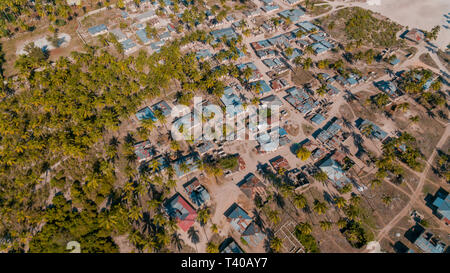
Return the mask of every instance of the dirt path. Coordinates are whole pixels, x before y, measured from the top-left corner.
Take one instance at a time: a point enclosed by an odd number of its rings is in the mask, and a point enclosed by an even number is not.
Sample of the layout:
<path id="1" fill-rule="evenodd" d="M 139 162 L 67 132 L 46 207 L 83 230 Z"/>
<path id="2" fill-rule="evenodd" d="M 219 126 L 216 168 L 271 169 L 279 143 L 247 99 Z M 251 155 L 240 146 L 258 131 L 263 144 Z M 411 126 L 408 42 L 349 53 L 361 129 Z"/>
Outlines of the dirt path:
<path id="1" fill-rule="evenodd" d="M 447 126 L 446 129 L 433 152 L 430 156 L 426 163 L 427 165 L 426 167 L 420 176 L 420 180 L 419 184 L 410 199 L 407 205 L 379 232 L 376 240 L 381 241 L 389 232 L 409 211 L 414 203 L 420 198 L 420 194 L 425 183 L 427 174 L 435 157 L 437 153 L 437 149 L 443 146 L 447 140 L 450 132 L 449 126 Z"/>

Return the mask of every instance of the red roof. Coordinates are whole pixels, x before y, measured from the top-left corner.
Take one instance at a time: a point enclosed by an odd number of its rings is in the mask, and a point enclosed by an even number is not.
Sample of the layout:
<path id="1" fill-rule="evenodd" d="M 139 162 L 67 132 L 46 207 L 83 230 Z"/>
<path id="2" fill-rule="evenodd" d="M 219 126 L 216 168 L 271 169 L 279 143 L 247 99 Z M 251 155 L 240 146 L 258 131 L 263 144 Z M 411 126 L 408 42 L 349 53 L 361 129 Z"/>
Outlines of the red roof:
<path id="1" fill-rule="evenodd" d="M 252 42 L 254 43 L 251 43 L 251 46 L 256 50 L 264 48 L 258 44 L 260 43 L 256 42 Z"/>
<path id="2" fill-rule="evenodd" d="M 246 166 L 245 162 L 242 157 L 239 156 L 238 163 L 239 161 L 239 169 L 242 170 L 246 168 Z"/>
<path id="3" fill-rule="evenodd" d="M 279 81 L 277 79 L 276 81 L 272 81 L 271 84 L 272 89 L 277 90 L 282 88 L 283 87 Z"/>
<path id="4" fill-rule="evenodd" d="M 284 157 L 280 156 L 279 156 L 274 159 L 273 158 L 270 162 L 275 169 L 278 170 L 281 168 L 286 169 L 286 170 L 290 168 L 290 166 L 288 162 Z"/>
<path id="5" fill-rule="evenodd" d="M 184 219 L 179 219 L 177 216 L 177 222 L 179 226 L 182 230 L 186 232 L 195 222 L 197 215 L 197 214 L 194 208 L 180 195 L 179 196 L 177 202 L 184 208 L 188 211 L 189 215 Z"/>

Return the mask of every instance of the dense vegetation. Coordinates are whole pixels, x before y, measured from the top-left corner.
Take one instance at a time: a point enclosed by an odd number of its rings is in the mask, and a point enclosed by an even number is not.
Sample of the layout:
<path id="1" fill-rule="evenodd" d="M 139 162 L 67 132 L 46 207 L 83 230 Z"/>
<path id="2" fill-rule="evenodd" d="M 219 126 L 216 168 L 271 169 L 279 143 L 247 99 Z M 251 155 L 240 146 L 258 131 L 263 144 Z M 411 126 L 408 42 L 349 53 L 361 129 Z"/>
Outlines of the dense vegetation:
<path id="1" fill-rule="evenodd" d="M 9 0 L 9 1 L 0 1 L 0 37 L 9 37 L 20 31 L 30 31 L 34 30 L 36 26 L 34 22 L 46 18 L 57 26 L 65 25 L 65 20 L 71 19 L 74 14 L 71 8 L 67 4 L 66 0 L 54 0 L 50 1 L 38 0 L 33 1 L 25 0 Z M 29 20 L 31 19 L 37 19 L 35 20 Z"/>
<path id="2" fill-rule="evenodd" d="M 320 251 L 317 245 L 317 243 L 314 237 L 304 228 L 303 228 L 299 225 L 297 225 L 295 229 L 295 230 L 294 234 L 299 241 L 305 249 L 306 253 L 319 253 Z"/>
<path id="3" fill-rule="evenodd" d="M 118 58 L 105 51 L 100 51 L 93 47 L 87 47 L 84 52 L 73 52 L 69 58 L 63 57 L 51 64 L 47 59 L 30 55 L 20 57 L 15 64 L 19 72 L 16 81 L 3 88 L 3 99 L 0 104 L 0 142 L 0 213 L 2 220 L 0 224 L 0 236 L 8 239 L 3 247 L 18 251 L 24 249 L 24 241 L 38 231 L 37 240 L 49 242 L 38 248 L 36 243 L 31 245 L 31 251 L 56 251 L 64 247 L 60 238 L 71 235 L 89 245 L 102 241 L 96 251 L 111 251 L 116 249 L 107 235 L 98 231 L 99 217 L 110 217 L 115 203 L 123 207 L 129 218 L 125 218 L 130 224 L 125 230 L 132 235 L 134 245 L 140 245 L 149 232 L 142 234 L 137 221 L 143 217 L 137 196 L 145 195 L 146 191 L 136 184 L 135 157 L 132 147 L 134 139 L 130 134 L 123 143 L 115 137 L 106 140 L 105 135 L 115 135 L 122 123 L 137 110 L 143 100 L 159 96 L 171 83 L 172 79 L 178 82 L 184 92 L 205 92 L 221 96 L 224 84 L 218 79 L 229 72 L 227 66 L 215 70 L 207 63 L 197 63 L 194 54 L 181 54 L 179 47 L 192 41 L 203 41 L 207 38 L 205 32 L 195 32 L 162 48 L 160 52 L 149 56 L 142 51 L 136 57 Z M 53 219 L 63 211 L 71 210 L 67 204 L 45 209 L 50 190 L 49 185 L 66 194 L 70 191 L 72 209 L 82 211 L 67 215 L 67 226 Z M 162 250 L 167 243 L 168 233 L 159 218 L 153 231 L 166 236 L 153 244 L 151 249 Z M 126 189 L 117 188 L 126 181 L 118 180 L 118 162 L 121 157 L 129 162 L 122 171 L 127 177 Z M 151 182 L 162 186 L 164 180 L 142 175 L 143 186 L 148 188 Z M 152 190 L 154 198 L 151 208 L 157 209 L 165 195 Z M 92 222 L 81 224 L 85 213 L 89 213 L 93 216 Z M 82 225 L 90 235 L 84 238 L 84 232 L 78 232 Z M 103 210 L 100 216 L 95 214 L 94 210 Z M 51 172 L 57 166 L 59 171 L 56 175 Z M 40 224 L 48 222 L 40 232 Z M 58 231 L 50 238 L 50 230 Z M 15 94 L 7 95 L 6 88 Z M 143 129 L 151 130 L 150 124 Z"/>
<path id="4" fill-rule="evenodd" d="M 44 218 L 46 222 L 43 228 L 37 235 L 33 237 L 30 243 L 30 252 L 51 252 L 60 253 L 65 252 L 67 243 L 71 241 L 76 241 L 80 243 L 82 252 L 90 253 L 107 252 L 117 252 L 118 248 L 112 240 L 110 236 L 110 231 L 113 227 L 117 232 L 129 225 L 125 222 L 128 217 L 120 217 L 120 210 L 117 206 L 109 212 L 104 212 L 98 213 L 97 206 L 93 203 L 87 202 L 81 212 L 72 208 L 72 204 L 68 201 L 60 194 L 54 197 L 51 206 L 44 211 Z M 107 221 L 111 218 L 113 218 L 113 214 L 118 220 L 114 224 Z"/>
<path id="5" fill-rule="evenodd" d="M 346 238 L 351 245 L 356 248 L 360 248 L 367 244 L 367 243 L 373 239 L 367 231 L 363 228 L 361 224 L 355 221 L 350 221 L 346 224 L 348 225 L 343 229 L 343 233 Z"/>
<path id="6" fill-rule="evenodd" d="M 343 31 L 350 42 L 356 42 L 367 46 L 372 45 L 376 47 L 389 47 L 399 44 L 395 34 L 401 29 L 401 26 L 389 20 L 379 18 L 370 11 L 357 7 L 352 7 L 350 8 L 345 8 L 338 11 L 333 15 L 329 16 L 325 20 L 321 20 L 324 27 L 334 29 L 337 31 Z"/>
<path id="7" fill-rule="evenodd" d="M 411 168 L 417 171 L 421 171 L 423 168 L 423 164 L 419 160 L 424 158 L 423 154 L 415 146 L 416 141 L 414 137 L 406 132 L 403 132 L 401 136 L 397 138 L 392 139 L 383 145 L 383 157 L 377 164 L 381 169 L 386 168 L 386 170 L 392 170 L 399 174 L 403 173 L 396 170 L 397 168 L 393 162 L 394 159 L 397 158 L 408 165 Z"/>

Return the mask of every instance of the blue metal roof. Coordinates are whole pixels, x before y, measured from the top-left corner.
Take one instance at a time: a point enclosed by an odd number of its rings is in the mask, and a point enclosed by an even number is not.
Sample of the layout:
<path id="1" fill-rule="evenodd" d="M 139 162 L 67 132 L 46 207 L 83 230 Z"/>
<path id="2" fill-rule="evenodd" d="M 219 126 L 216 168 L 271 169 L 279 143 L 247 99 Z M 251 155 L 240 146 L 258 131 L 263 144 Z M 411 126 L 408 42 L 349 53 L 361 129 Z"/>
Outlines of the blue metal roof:
<path id="1" fill-rule="evenodd" d="M 340 92 L 339 89 L 338 90 L 335 86 L 328 84 L 327 85 L 327 91 L 328 91 L 330 95 L 335 95 L 339 93 Z"/>
<path id="2" fill-rule="evenodd" d="M 154 115 L 154 114 L 149 107 L 146 107 L 140 110 L 136 113 L 136 117 L 140 120 L 152 119 L 153 121 L 157 121 L 157 119 Z"/>
<path id="3" fill-rule="evenodd" d="M 228 115 L 232 116 L 236 115 L 240 113 L 244 110 L 242 102 L 238 95 L 234 92 L 233 88 L 229 87 L 225 88 L 224 93 L 221 98 L 222 103 L 225 105 L 226 109 Z"/>
<path id="4" fill-rule="evenodd" d="M 269 92 L 272 90 L 269 85 L 264 81 L 266 80 L 259 80 L 259 81 L 253 82 L 252 81 L 251 86 L 254 86 L 259 82 L 261 87 L 260 93 L 264 93 Z"/>
<path id="5" fill-rule="evenodd" d="M 233 38 L 237 38 L 237 35 L 233 29 L 234 28 L 228 27 L 230 28 L 227 28 L 216 30 L 211 31 L 210 34 L 217 40 L 218 40 L 225 36 L 228 40 L 232 39 Z"/>
<path id="6" fill-rule="evenodd" d="M 130 49 L 136 47 L 136 44 L 130 39 L 128 39 L 122 42 L 121 43 L 122 46 L 125 51 Z"/>
<path id="7" fill-rule="evenodd" d="M 160 101 L 152 106 L 152 109 L 153 111 L 160 110 L 165 117 L 167 117 L 171 114 L 171 110 L 172 110 L 170 106 L 164 101 Z"/>
<path id="8" fill-rule="evenodd" d="M 359 127 L 360 129 L 364 128 L 369 125 L 373 126 L 372 127 L 372 131 L 371 134 L 378 139 L 381 140 L 385 139 L 387 137 L 387 133 L 380 128 L 379 126 L 368 120 L 364 120 L 360 125 Z"/>
<path id="9" fill-rule="evenodd" d="M 271 69 L 272 68 L 276 66 L 275 62 L 271 59 L 266 59 L 262 61 L 267 67 Z"/>
<path id="10" fill-rule="evenodd" d="M 145 12 L 136 16 L 136 19 L 140 21 L 143 20 L 145 20 L 154 16 L 155 16 L 155 12 L 153 10 L 149 10 Z"/>
<path id="11" fill-rule="evenodd" d="M 243 251 L 237 244 L 233 239 L 221 252 L 224 253 L 244 253 Z"/>
<path id="12" fill-rule="evenodd" d="M 305 21 L 298 23 L 297 26 L 301 27 L 304 31 L 309 32 L 313 30 L 314 29 L 319 30 L 319 28 L 315 25 L 308 21 Z"/>
<path id="13" fill-rule="evenodd" d="M 202 49 L 196 52 L 196 58 L 199 60 L 203 58 L 212 57 L 212 53 L 207 49 Z"/>
<path id="14" fill-rule="evenodd" d="M 321 170 L 327 174 L 329 180 L 333 182 L 337 187 L 342 187 L 346 184 L 350 182 L 350 180 L 346 177 L 344 172 L 339 164 L 334 160 L 330 158 L 327 159 L 327 160 L 322 163 L 319 167 Z"/>
<path id="15" fill-rule="evenodd" d="M 90 28 L 88 28 L 88 32 L 93 35 L 103 31 L 107 30 L 107 28 L 105 24 L 101 24 Z"/>
<path id="16" fill-rule="evenodd" d="M 311 120 L 315 123 L 319 125 L 324 121 L 325 121 L 325 117 L 324 117 L 319 113 L 315 115 Z"/>
<path id="17" fill-rule="evenodd" d="M 299 18 L 305 14 L 301 9 L 292 9 L 290 10 L 285 10 L 279 13 L 278 14 L 284 18 L 290 18 L 291 21 L 295 23 L 301 19 Z"/>
<path id="18" fill-rule="evenodd" d="M 242 236 L 247 243 L 252 246 L 257 246 L 263 240 L 265 236 L 264 235 L 261 231 L 259 227 L 253 222 L 251 223 L 250 223 L 246 230 L 243 232 Z"/>
<path id="19" fill-rule="evenodd" d="M 147 159 L 155 154 L 151 148 L 151 144 L 150 141 L 146 140 L 148 141 L 143 141 L 138 143 L 134 145 L 134 151 L 139 161 Z"/>
<path id="20" fill-rule="evenodd" d="M 311 46 L 317 55 L 318 54 L 325 52 L 329 50 L 330 49 L 321 43 L 317 42 L 318 43 L 313 43 Z"/>
<path id="21" fill-rule="evenodd" d="M 160 40 L 161 39 L 166 39 L 171 37 L 170 32 L 168 31 L 166 31 L 162 33 L 159 35 Z"/>
<path id="22" fill-rule="evenodd" d="M 252 219 L 243 209 L 236 205 L 234 205 L 234 207 L 231 211 L 227 211 L 226 217 L 230 220 L 231 225 L 237 232 L 242 233 L 245 231 L 248 226 L 252 221 Z"/>
<path id="23" fill-rule="evenodd" d="M 445 249 L 445 245 L 444 244 L 440 242 L 435 244 L 426 239 L 422 234 L 415 242 L 414 244 L 418 246 L 421 250 L 427 253 L 443 253 Z"/>
<path id="24" fill-rule="evenodd" d="M 391 61 L 390 60 L 390 64 L 393 65 L 398 65 L 396 64 L 400 63 L 400 59 L 396 58 L 395 58 Z"/>
<path id="25" fill-rule="evenodd" d="M 324 45 L 326 47 L 330 49 L 334 48 L 334 45 L 331 43 L 325 40 L 322 40 L 320 43 Z"/>
<path id="26" fill-rule="evenodd" d="M 356 79 L 354 77 L 351 77 L 347 78 L 347 82 L 351 85 L 354 85 L 358 83 Z"/>
<path id="27" fill-rule="evenodd" d="M 275 11 L 273 10 L 278 10 L 279 8 L 279 6 L 277 5 L 265 5 L 264 8 L 266 12 Z"/>
<path id="28" fill-rule="evenodd" d="M 284 51 L 283 54 L 288 60 L 292 60 L 299 56 L 302 56 L 303 54 L 301 50 L 297 48 L 294 48 L 293 52 L 292 54 L 288 56 Z"/>
<path id="29" fill-rule="evenodd" d="M 176 172 L 177 177 L 181 177 L 198 169 L 198 165 L 196 161 L 197 159 L 197 157 L 193 155 L 188 155 L 175 161 L 174 166 L 175 174 Z M 184 163 L 188 168 L 187 172 L 183 172 L 181 169 L 181 165 Z"/>
<path id="30" fill-rule="evenodd" d="M 203 154 L 207 152 L 213 148 L 214 146 L 213 142 L 209 141 L 205 141 L 202 145 L 198 147 L 198 150 L 200 154 Z"/>
<path id="31" fill-rule="evenodd" d="M 145 29 L 140 29 L 136 31 L 136 34 L 143 43 L 146 44 L 150 42 L 151 40 L 148 38 L 147 33 Z"/>
<path id="32" fill-rule="evenodd" d="M 433 203 L 434 206 L 436 206 L 438 211 L 444 218 L 449 219 L 450 219 L 450 195 L 446 195 L 448 196 L 444 199 L 437 197 L 435 201 Z"/>
<path id="33" fill-rule="evenodd" d="M 310 37 L 314 40 L 318 42 L 320 42 L 324 40 L 326 38 L 322 35 L 318 34 L 311 34 Z"/>

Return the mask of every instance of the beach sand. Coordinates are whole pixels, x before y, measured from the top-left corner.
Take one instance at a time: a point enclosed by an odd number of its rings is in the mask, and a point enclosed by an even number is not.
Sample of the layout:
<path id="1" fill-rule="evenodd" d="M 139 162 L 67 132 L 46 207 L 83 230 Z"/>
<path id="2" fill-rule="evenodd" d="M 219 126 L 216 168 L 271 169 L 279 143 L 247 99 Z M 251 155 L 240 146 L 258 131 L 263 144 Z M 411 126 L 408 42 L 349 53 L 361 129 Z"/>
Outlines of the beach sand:
<path id="1" fill-rule="evenodd" d="M 409 26 L 409 28 L 417 28 L 429 31 L 436 25 L 440 25 L 441 29 L 437 40 L 432 42 L 441 49 L 445 49 L 448 44 L 450 44 L 450 0 L 381 0 L 373 1 L 373 0 L 368 3 L 355 3 L 354 5 L 377 12 L 404 26 Z"/>

